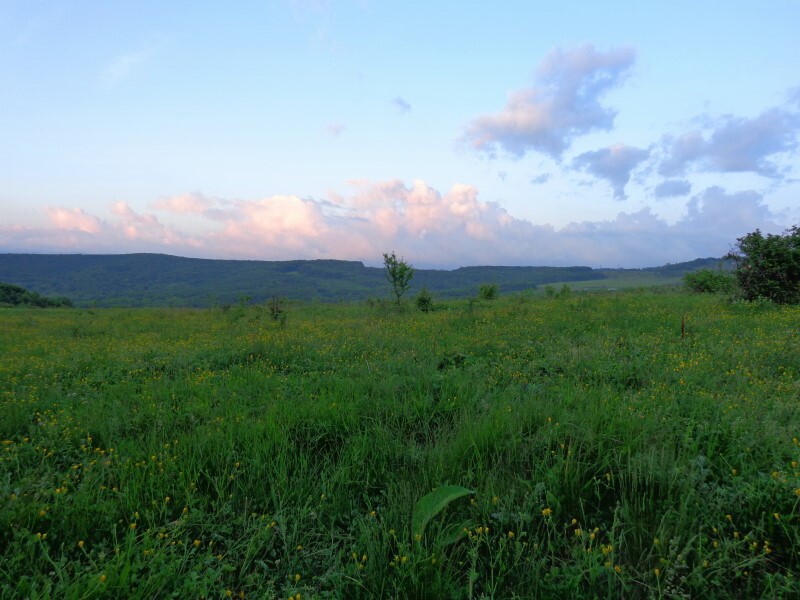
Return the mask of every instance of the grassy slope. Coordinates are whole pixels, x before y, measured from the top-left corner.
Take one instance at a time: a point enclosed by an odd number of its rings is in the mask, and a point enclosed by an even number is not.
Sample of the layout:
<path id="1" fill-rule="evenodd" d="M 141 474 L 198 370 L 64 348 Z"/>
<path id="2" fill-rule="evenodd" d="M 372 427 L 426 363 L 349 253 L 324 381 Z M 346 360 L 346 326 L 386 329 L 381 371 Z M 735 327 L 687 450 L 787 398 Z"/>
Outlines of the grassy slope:
<path id="1" fill-rule="evenodd" d="M 572 290 L 581 291 L 611 291 L 635 288 L 641 288 L 682 285 L 682 276 L 667 276 L 652 272 L 635 270 L 626 271 L 616 270 L 603 271 L 606 277 L 602 279 L 571 281 L 562 281 L 549 284 L 557 289 L 566 283 Z"/>
<path id="2" fill-rule="evenodd" d="M 715 298 L 671 294 L 629 293 L 544 299 L 516 298 L 476 304 L 456 303 L 432 314 L 383 312 L 356 305 L 293 307 L 282 326 L 259 307 L 218 310 L 0 310 L 0 416 L 0 595 L 7 597 L 223 596 L 328 598 L 609 597 L 798 597 L 798 553 L 800 341 L 797 334 L 800 309 L 726 304 Z M 444 483 L 466 486 L 476 493 L 449 505 L 416 540 L 409 525 L 416 500 Z M 446 544 L 451 526 L 466 533 L 456 543 Z"/>

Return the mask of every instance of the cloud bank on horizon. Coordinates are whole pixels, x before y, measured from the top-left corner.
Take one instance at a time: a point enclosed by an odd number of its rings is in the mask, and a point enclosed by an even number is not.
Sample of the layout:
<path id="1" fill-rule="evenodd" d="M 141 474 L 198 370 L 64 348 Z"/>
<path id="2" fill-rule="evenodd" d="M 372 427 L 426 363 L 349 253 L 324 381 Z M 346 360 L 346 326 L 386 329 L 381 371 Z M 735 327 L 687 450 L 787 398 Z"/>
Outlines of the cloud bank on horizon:
<path id="1" fill-rule="evenodd" d="M 404 257 L 419 266 L 434 267 L 487 264 L 502 265 L 530 265 L 534 256 L 536 264 L 559 266 L 580 265 L 605 266 L 636 265 L 652 265 L 723 254 L 741 232 L 742 223 L 765 230 L 780 228 L 758 192 L 727 193 L 722 188 L 712 187 L 688 201 L 688 215 L 671 225 L 646 208 L 634 213 L 619 213 L 614 220 L 572 223 L 559 230 L 513 217 L 497 203 L 480 201 L 477 188 L 460 184 L 443 194 L 419 180 L 409 186 L 398 180 L 384 182 L 354 182 L 355 193 L 325 201 L 284 195 L 255 200 L 209 199 L 197 193 L 162 199 L 151 206 L 152 211 L 141 215 L 124 202 L 114 203 L 111 219 L 102 219 L 79 208 L 48 207 L 49 226 L 41 228 L 0 228 L 0 243 L 13 242 L 17 251 L 60 252 L 74 247 L 90 253 L 117 253 L 122 246 L 129 252 L 161 252 L 194 257 L 282 260 L 340 258 L 375 263 L 386 248 L 402 248 Z M 205 225 L 203 235 L 192 235 L 159 219 L 159 215 L 188 216 L 201 219 Z"/>
<path id="2" fill-rule="evenodd" d="M 287 194 L 275 194 L 269 177 L 257 180 L 244 195 L 236 184 L 224 185 L 245 170 L 247 148 L 263 160 L 255 138 L 243 137 L 243 150 L 233 149 L 231 157 L 209 152 L 222 174 L 217 182 L 191 161 L 203 139 L 176 142 L 168 137 L 139 138 L 119 124 L 123 113 L 135 119 L 141 109 L 134 104 L 110 117 L 120 136 L 90 149 L 84 159 L 104 169 L 105 191 L 82 203 L 84 187 L 76 186 L 65 203 L 54 191 L 30 193 L 38 217 L 22 224 L 5 215 L 0 220 L 0 252 L 106 253 L 157 252 L 196 257 L 274 260 L 333 258 L 379 263 L 383 252 L 394 249 L 417 266 L 446 268 L 476 264 L 531 265 L 648 266 L 725 254 L 737 238 L 756 228 L 776 233 L 800 220 L 800 204 L 784 199 L 800 190 L 800 91 L 798 79 L 773 92 L 774 102 L 745 114 L 715 113 L 709 108 L 672 122 L 630 127 L 629 120 L 641 117 L 624 98 L 637 83 L 637 67 L 645 51 L 633 44 L 605 46 L 581 43 L 553 46 L 541 55 L 530 82 L 509 89 L 484 88 L 461 124 L 441 118 L 446 127 L 433 126 L 435 100 L 428 89 L 414 89 L 400 77 L 368 102 L 369 88 L 343 100 L 370 104 L 359 113 L 333 107 L 338 101 L 335 93 L 315 122 L 308 112 L 290 113 L 289 126 L 276 121 L 264 125 L 270 132 L 315 129 L 319 137 L 298 146 L 298 153 L 276 133 L 264 134 L 264 143 L 287 153 L 283 164 L 277 152 L 276 182 L 282 167 L 337 168 L 311 193 L 297 184 Z M 156 68 L 162 54 L 172 51 L 169 36 L 157 34 L 158 44 L 134 43 L 96 63 L 100 94 L 142 93 L 147 101 L 147 89 L 126 87 L 143 70 Z M 128 150 L 155 154 L 152 173 L 176 169 L 178 185 L 206 184 L 215 192 L 170 192 L 170 176 L 157 176 L 158 194 L 149 188 L 135 201 L 126 199 L 126 177 L 112 175 L 143 159 L 128 155 Z M 311 48 L 328 56 L 347 52 L 329 38 L 333 3 L 289 2 L 286 6 L 296 22 L 317 24 Z M 15 193 L 25 196 L 24 177 L 4 167 L 14 190 L 0 191 L 0 211 L 21 215 Z M 433 145 L 446 167 L 448 186 L 441 187 L 424 151 Z M 419 152 L 420 160 L 401 164 L 382 157 L 383 145 L 393 145 L 407 157 Z M 377 138 L 364 145 L 366 129 L 379 130 L 382 122 L 393 124 L 391 144 Z M 560 207 L 566 207 L 557 226 L 536 213 Z M 59 114 L 57 102 L 32 109 Z M 343 168 L 337 160 L 351 152 L 354 158 Z M 374 153 L 383 166 L 366 169 Z M 130 99 L 114 95 L 114 102 L 125 104 Z M 172 153 L 156 154 L 162 145 Z M 405 132 L 413 140 L 403 147 Z M 303 152 L 321 154 L 302 159 Z M 69 161 L 64 154 L 49 157 Z"/>

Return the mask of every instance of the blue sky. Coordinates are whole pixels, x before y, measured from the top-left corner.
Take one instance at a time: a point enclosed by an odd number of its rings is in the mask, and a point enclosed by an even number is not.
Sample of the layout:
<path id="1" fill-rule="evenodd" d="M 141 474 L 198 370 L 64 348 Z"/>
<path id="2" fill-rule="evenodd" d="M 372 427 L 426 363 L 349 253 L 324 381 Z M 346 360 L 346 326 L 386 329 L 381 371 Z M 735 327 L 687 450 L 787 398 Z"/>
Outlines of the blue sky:
<path id="1" fill-rule="evenodd" d="M 776 233 L 800 221 L 800 37 L 796 33 L 800 7 L 796 1 L 704 3 L 692 2 L 379 2 L 375 0 L 281 0 L 233 3 L 165 2 L 0 1 L 0 252 L 160 252 L 185 256 L 258 259 L 343 258 L 378 264 L 383 252 L 393 250 L 418 266 L 451 267 L 479 264 L 533 265 L 648 266 L 725 254 L 737 238 L 756 228 Z"/>

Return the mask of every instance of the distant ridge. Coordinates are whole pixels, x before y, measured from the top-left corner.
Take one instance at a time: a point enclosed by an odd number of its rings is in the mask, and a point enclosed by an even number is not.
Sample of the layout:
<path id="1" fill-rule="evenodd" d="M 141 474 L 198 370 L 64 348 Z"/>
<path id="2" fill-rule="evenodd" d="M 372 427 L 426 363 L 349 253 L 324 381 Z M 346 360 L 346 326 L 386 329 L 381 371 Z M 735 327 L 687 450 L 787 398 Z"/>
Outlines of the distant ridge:
<path id="1" fill-rule="evenodd" d="M 67 297 L 77 306 L 207 306 L 237 302 L 244 298 L 259 302 L 275 295 L 297 300 L 349 301 L 388 296 L 388 287 L 382 268 L 366 267 L 362 262 L 338 260 L 308 260 L 274 261 L 201 259 L 142 253 L 113 255 L 61 254 L 0 254 L 0 282 L 21 286 L 43 295 Z M 700 268 L 716 268 L 720 259 L 709 258 L 649 269 L 593 269 L 589 267 L 520 267 L 486 266 L 462 267 L 451 271 L 416 269 L 409 297 L 424 286 L 437 298 L 470 297 L 481 283 L 496 283 L 502 292 L 522 291 L 553 283 L 600 280 L 620 271 L 645 271 L 672 278 Z"/>

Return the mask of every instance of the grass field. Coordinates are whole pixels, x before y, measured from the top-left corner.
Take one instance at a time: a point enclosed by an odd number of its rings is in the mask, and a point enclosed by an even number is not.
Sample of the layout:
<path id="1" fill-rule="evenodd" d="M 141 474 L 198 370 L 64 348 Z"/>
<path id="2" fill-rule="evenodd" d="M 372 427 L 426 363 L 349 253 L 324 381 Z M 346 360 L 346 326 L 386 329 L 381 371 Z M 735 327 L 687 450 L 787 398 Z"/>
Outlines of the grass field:
<path id="1" fill-rule="evenodd" d="M 204 309 L 0 310 L 0 597 L 7 598 L 762 598 L 800 598 L 800 308 L 729 302 L 716 297 L 638 291 L 609 294 L 504 297 L 490 302 L 452 302 L 433 313 L 395 312 L 379 305 L 292 305 L 279 321 L 262 306 Z"/>
<path id="2" fill-rule="evenodd" d="M 683 283 L 682 276 L 667 276 L 656 273 L 644 271 L 640 272 L 634 271 L 606 271 L 606 279 L 561 282 L 550 284 L 552 288 L 560 289 L 563 285 L 567 285 L 574 291 L 610 291 L 625 290 L 637 288 L 668 287 L 680 287 Z M 538 290 L 544 290 L 546 286 L 538 286 Z"/>

